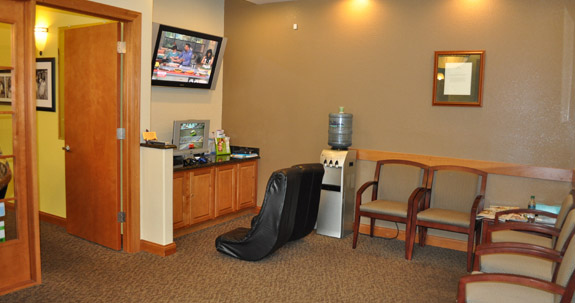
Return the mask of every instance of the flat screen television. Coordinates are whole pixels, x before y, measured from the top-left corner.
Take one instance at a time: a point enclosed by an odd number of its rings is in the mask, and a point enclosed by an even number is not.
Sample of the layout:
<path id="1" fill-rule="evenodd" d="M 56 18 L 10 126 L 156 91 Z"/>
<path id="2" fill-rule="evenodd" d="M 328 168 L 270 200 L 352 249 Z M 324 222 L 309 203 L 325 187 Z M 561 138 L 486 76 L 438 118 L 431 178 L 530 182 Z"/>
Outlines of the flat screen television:
<path id="1" fill-rule="evenodd" d="M 154 23 L 154 32 L 157 27 L 157 33 L 152 58 L 152 85 L 163 86 L 195 88 L 214 89 L 215 87 L 225 47 L 225 38 L 160 24 Z"/>
<path id="2" fill-rule="evenodd" d="M 209 128 L 210 120 L 178 120 L 174 121 L 173 132 L 173 139 L 172 143 L 177 146 L 174 152 L 174 156 L 190 156 L 208 153 L 210 152 L 208 145 L 209 133 Z"/>

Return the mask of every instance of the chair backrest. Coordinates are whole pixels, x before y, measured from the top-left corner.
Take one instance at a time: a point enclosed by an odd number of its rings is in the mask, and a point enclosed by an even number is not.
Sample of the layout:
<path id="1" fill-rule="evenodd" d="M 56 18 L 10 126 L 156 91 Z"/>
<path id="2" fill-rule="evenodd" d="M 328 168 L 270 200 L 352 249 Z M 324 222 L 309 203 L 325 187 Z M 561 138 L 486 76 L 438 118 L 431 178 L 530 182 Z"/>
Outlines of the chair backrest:
<path id="1" fill-rule="evenodd" d="M 556 228 L 561 229 L 564 223 L 566 217 L 569 212 L 575 207 L 574 198 L 574 190 L 571 190 L 570 192 L 565 198 L 562 203 L 559 214 L 558 214 L 555 225 Z"/>
<path id="2" fill-rule="evenodd" d="M 563 251 L 566 249 L 566 245 L 571 238 L 575 229 L 575 210 L 571 210 L 567 215 L 560 233 L 558 237 L 553 241 L 555 241 L 554 245 L 554 249 L 558 251 Z"/>
<path id="3" fill-rule="evenodd" d="M 216 240 L 216 249 L 221 252 L 240 259 L 252 261 L 260 260 L 275 251 L 286 243 L 292 235 L 299 194 L 299 190 L 301 182 L 302 169 L 298 168 L 288 168 L 273 172 L 267 184 L 265 195 L 260 213 L 252 223 L 252 227 L 246 232 L 241 228 L 219 236 Z"/>
<path id="4" fill-rule="evenodd" d="M 477 195 L 484 195 L 486 186 L 487 177 L 487 173 L 476 169 L 466 167 L 446 165 L 447 166 L 435 166 L 430 168 L 429 180 L 426 187 L 431 188 L 431 198 L 430 207 L 452 210 L 463 212 L 469 212 Z"/>
<path id="5" fill-rule="evenodd" d="M 372 200 L 380 199 L 401 202 L 408 202 L 410 196 L 414 189 L 418 187 L 425 187 L 426 185 L 429 167 L 421 163 L 411 161 L 390 159 L 388 160 L 381 160 L 376 163 L 376 169 L 374 181 L 378 182 L 378 186 L 373 188 Z"/>
<path id="6" fill-rule="evenodd" d="M 571 240 L 567 247 L 562 261 L 559 265 L 558 273 L 557 274 L 556 283 L 563 287 L 566 287 L 566 292 L 562 301 L 560 296 L 556 295 L 555 298 L 555 302 L 570 302 L 573 298 L 573 292 L 575 289 L 575 273 L 574 275 L 575 267 L 575 241 Z"/>
<path id="7" fill-rule="evenodd" d="M 318 163 L 314 163 L 310 164 L 301 164 L 292 166 L 302 170 L 302 174 L 294 225 L 292 234 L 289 240 L 292 241 L 305 237 L 314 230 L 318 214 L 321 191 L 321 186 L 324 173 L 324 168 L 322 164 Z"/>

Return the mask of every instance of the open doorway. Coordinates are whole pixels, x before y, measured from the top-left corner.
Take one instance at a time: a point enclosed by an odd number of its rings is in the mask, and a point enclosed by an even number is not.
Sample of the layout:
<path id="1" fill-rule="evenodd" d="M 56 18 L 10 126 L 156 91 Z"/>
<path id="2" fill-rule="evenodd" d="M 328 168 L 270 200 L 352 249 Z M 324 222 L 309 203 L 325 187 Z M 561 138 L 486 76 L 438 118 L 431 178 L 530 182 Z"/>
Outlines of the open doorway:
<path id="1" fill-rule="evenodd" d="M 110 161 L 103 161 L 97 152 L 98 144 L 93 140 L 82 142 L 83 150 L 92 151 L 76 159 L 74 166 L 66 168 L 65 162 L 68 155 L 75 152 L 79 153 L 78 145 L 70 149 L 69 153 L 63 150 L 67 145 L 64 129 L 67 124 L 64 110 L 67 106 L 58 102 L 56 113 L 38 112 L 39 172 L 39 205 L 41 218 L 62 225 L 66 225 L 75 219 L 73 234 L 86 238 L 83 234 L 86 228 L 91 228 L 95 219 L 86 220 L 85 215 L 92 215 L 98 218 L 104 216 L 99 210 L 94 212 L 93 205 L 84 213 L 80 212 L 70 217 L 70 207 L 66 207 L 66 191 L 77 186 L 65 186 L 66 175 L 70 175 L 70 169 L 75 172 L 73 178 L 78 179 L 77 172 L 84 173 L 99 180 L 107 179 L 103 183 L 109 184 L 107 177 L 110 173 L 118 176 L 111 188 L 115 191 L 112 198 L 108 195 L 100 199 L 96 193 L 109 191 L 90 187 L 85 185 L 81 191 L 84 196 L 103 204 L 117 204 L 119 211 L 121 200 L 123 204 L 122 210 L 126 215 L 126 222 L 123 227 L 123 249 L 128 252 L 139 252 L 139 125 L 140 51 L 139 47 L 130 49 L 129 46 L 139 45 L 140 37 L 140 14 L 121 9 L 89 2 L 65 1 L 38 1 L 36 20 L 37 26 L 43 22 L 47 23 L 50 35 L 41 56 L 55 59 L 59 68 L 63 62 L 59 53 L 58 39 L 59 33 L 67 28 L 74 28 L 97 24 L 123 24 L 125 41 L 130 51 L 125 54 L 123 60 L 124 66 L 117 66 L 118 72 L 113 81 L 118 83 L 116 97 L 101 96 L 97 102 L 86 97 L 86 113 L 76 113 L 88 119 L 100 117 L 88 113 L 92 105 L 99 102 L 108 106 L 107 113 L 112 107 L 111 119 L 114 125 L 105 131 L 116 137 L 116 128 L 123 128 L 125 132 L 125 139 L 116 141 L 115 146 L 108 146 L 105 150 L 114 149 L 113 153 L 117 156 L 111 169 L 99 170 L 103 163 L 110 164 Z M 112 221 L 107 214 L 108 225 L 113 224 L 119 235 L 120 229 L 116 219 L 118 210 L 113 210 Z M 70 43 L 74 44 L 97 44 L 98 34 L 92 38 L 84 37 L 87 43 Z M 83 136 L 90 139 L 98 138 L 98 133 L 91 129 Z M 77 49 L 72 51 L 81 53 L 79 57 L 86 56 L 83 50 Z M 101 238 L 100 230 L 92 232 L 97 238 Z M 85 87 L 80 81 L 71 86 L 77 87 Z M 74 126 L 74 130 L 81 132 L 83 127 Z M 95 94 L 83 91 L 84 95 L 91 97 Z M 58 81 L 64 80 L 65 75 L 59 74 Z M 111 247 L 103 243 L 89 238 L 88 240 Z M 82 78 L 85 82 L 85 75 L 80 74 L 77 78 Z M 99 78 L 109 78 L 108 76 L 94 75 Z M 82 106 L 76 106 L 76 110 L 83 110 Z M 124 87 L 119 86 L 119 82 L 124 82 Z M 109 229 L 103 225 L 99 228 Z"/>

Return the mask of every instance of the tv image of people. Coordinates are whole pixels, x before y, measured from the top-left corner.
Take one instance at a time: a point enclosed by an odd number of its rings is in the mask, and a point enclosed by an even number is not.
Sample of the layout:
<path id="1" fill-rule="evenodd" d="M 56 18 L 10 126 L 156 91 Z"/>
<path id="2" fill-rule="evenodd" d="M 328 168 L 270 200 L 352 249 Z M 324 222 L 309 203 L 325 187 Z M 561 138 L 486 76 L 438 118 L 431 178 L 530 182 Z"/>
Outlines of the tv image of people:
<path id="1" fill-rule="evenodd" d="M 152 79 L 159 80 L 195 83 L 209 83 L 213 63 L 216 55 L 214 51 L 218 49 L 218 41 L 216 41 L 168 31 L 162 31 L 161 36 L 156 54 Z"/>

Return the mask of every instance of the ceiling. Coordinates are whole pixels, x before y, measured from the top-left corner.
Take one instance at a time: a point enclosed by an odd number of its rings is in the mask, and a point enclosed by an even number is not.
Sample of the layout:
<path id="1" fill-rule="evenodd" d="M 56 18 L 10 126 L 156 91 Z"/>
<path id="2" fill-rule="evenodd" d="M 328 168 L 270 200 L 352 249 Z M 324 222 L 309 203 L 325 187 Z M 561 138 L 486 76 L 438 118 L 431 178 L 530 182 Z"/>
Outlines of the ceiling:
<path id="1" fill-rule="evenodd" d="M 260 4 L 265 4 L 277 2 L 281 2 L 294 1 L 292 0 L 246 0 L 246 1 L 254 3 L 259 5 Z"/>

